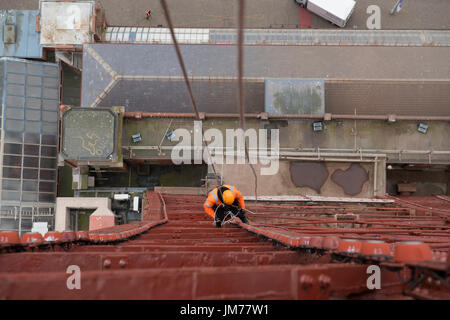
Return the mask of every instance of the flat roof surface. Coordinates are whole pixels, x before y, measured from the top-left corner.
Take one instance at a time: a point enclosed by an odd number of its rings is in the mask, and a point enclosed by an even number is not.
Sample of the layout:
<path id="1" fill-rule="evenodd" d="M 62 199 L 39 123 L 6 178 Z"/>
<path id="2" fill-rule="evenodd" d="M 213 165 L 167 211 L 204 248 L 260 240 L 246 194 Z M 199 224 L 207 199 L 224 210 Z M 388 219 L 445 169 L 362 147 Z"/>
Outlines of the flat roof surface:
<path id="1" fill-rule="evenodd" d="M 36 23 L 37 10 L 0 10 L 0 56 L 16 57 L 23 58 L 42 58 L 43 54 L 42 46 L 40 45 L 39 34 L 35 29 Z M 10 32 L 13 43 L 4 43 L 4 33 L 9 25 L 11 28 Z"/>
<path id="2" fill-rule="evenodd" d="M 401 47 L 327 47 L 267 46 L 259 45 L 244 47 L 244 64 L 246 112 L 259 112 L 264 110 L 264 79 L 269 78 L 314 78 L 325 79 L 326 109 L 329 104 L 328 99 L 334 99 L 332 113 L 354 113 L 355 108 L 369 114 L 386 114 L 387 109 L 392 108 L 392 113 L 409 114 L 408 104 L 416 105 L 419 113 L 429 115 L 433 114 L 448 115 L 445 105 L 448 99 L 450 71 L 447 58 L 450 54 L 450 47 Z M 84 45 L 81 106 L 86 107 L 101 106 L 106 107 L 122 105 L 129 111 L 164 112 L 193 112 L 173 45 L 101 44 Z M 221 113 L 237 111 L 236 100 L 236 47 L 232 45 L 181 45 L 181 50 L 200 111 Z M 328 94 L 328 82 L 343 78 L 352 85 L 353 91 L 343 90 L 333 90 L 335 97 Z M 370 85 L 370 81 L 389 81 L 382 88 Z M 402 81 L 409 81 L 417 85 L 410 88 Z M 364 98 L 364 92 L 369 92 L 374 98 Z M 438 86 L 430 85 L 429 81 L 438 81 Z M 394 106 L 388 96 L 396 98 Z M 362 78 L 368 81 L 357 84 Z M 425 103 L 426 107 L 420 107 L 419 103 Z M 380 103 L 383 107 L 373 108 Z M 402 86 L 402 90 L 397 90 L 397 86 Z"/>
<path id="3" fill-rule="evenodd" d="M 91 19 L 94 6 L 94 3 L 90 1 L 78 2 L 68 2 L 42 1 L 40 11 L 41 11 L 40 26 L 41 31 L 40 36 L 40 43 L 43 45 L 50 45 L 67 44 L 80 45 L 91 40 Z"/>
<path id="4" fill-rule="evenodd" d="M 113 111 L 102 109 L 87 109 L 73 108 L 65 112 L 62 117 L 62 153 L 65 159 L 76 160 L 112 160 L 115 149 L 115 139 L 117 127 L 117 116 Z"/>

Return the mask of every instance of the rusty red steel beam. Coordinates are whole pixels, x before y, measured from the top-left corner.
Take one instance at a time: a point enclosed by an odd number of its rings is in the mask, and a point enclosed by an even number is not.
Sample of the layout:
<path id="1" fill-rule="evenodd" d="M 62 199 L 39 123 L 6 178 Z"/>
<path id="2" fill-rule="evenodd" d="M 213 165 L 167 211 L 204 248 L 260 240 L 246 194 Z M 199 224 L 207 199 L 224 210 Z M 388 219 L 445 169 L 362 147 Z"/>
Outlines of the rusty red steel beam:
<path id="1" fill-rule="evenodd" d="M 123 247 L 131 245 L 153 245 L 151 244 L 161 245 L 170 244 L 179 246 L 180 245 L 213 245 L 223 243 L 230 244 L 234 243 L 238 243 L 242 246 L 247 245 L 252 245 L 258 242 L 254 237 L 246 239 L 235 239 L 231 237 L 229 238 L 218 238 L 213 237 L 206 239 L 202 239 L 200 240 L 195 238 L 185 239 L 180 238 L 164 239 L 155 239 L 147 241 L 144 240 L 140 241 L 134 241 L 122 244 L 117 244 L 117 247 Z"/>
<path id="2" fill-rule="evenodd" d="M 73 252 L 94 252 L 98 253 L 109 252 L 121 252 L 125 253 L 132 252 L 177 252 L 181 251 L 202 252 L 208 251 L 213 252 L 272 252 L 277 251 L 270 245 L 255 242 L 251 244 L 233 243 L 228 243 L 224 244 L 222 243 L 203 245 L 198 245 L 174 244 L 170 245 L 164 244 L 142 245 L 114 246 L 105 245 L 87 246 L 81 246 L 73 250 Z"/>
<path id="3" fill-rule="evenodd" d="M 320 232 L 313 232 L 309 230 L 286 229 L 282 229 L 278 232 L 284 232 L 288 231 L 300 236 L 339 236 L 345 238 L 370 239 L 378 239 L 373 236 L 378 236 L 382 238 L 389 238 L 396 239 L 399 241 L 410 241 L 412 240 L 417 241 L 421 241 L 431 243 L 435 242 L 438 243 L 447 243 L 449 238 L 448 236 L 438 237 L 433 235 L 433 237 L 426 237 L 421 234 L 414 233 L 414 235 L 407 234 L 381 233 L 354 233 L 350 231 L 346 232 L 339 232 L 335 230 L 328 230 Z M 267 228 L 267 226 L 255 226 L 261 228 Z"/>
<path id="4" fill-rule="evenodd" d="M 359 206 L 355 207 L 345 206 L 324 206 L 320 205 L 298 206 L 282 206 L 278 209 L 276 205 L 268 206 L 259 206 L 251 202 L 248 206 L 256 210 L 271 212 L 271 210 L 275 212 L 280 212 L 280 209 L 300 210 L 305 212 L 314 211 L 328 212 L 345 211 L 357 211 L 368 212 L 391 213 L 410 213 L 411 209 L 402 207 L 392 208 L 386 208 L 374 206 Z"/>
<path id="5" fill-rule="evenodd" d="M 427 232 L 421 229 L 405 230 L 393 228 L 374 229 L 368 228 L 352 228 L 354 229 L 346 228 L 315 228 L 304 228 L 288 227 L 284 230 L 292 230 L 301 231 L 312 234 L 319 234 L 328 233 L 343 234 L 347 233 L 364 234 L 382 234 L 386 235 L 395 234 L 400 235 L 405 234 L 424 235 L 440 235 L 445 237 L 449 237 L 449 233 L 441 233 L 434 231 Z"/>
<path id="6" fill-rule="evenodd" d="M 204 267 L 135 269 L 131 270 L 87 271 L 82 273 L 82 285 L 80 290 L 69 290 L 66 285 L 68 275 L 64 273 L 40 273 L 38 277 L 34 274 L 27 273 L 11 274 L 0 274 L 3 291 L 2 299 L 84 299 L 88 300 L 99 299 L 250 299 L 315 299 L 346 298 L 352 295 L 367 293 L 376 296 L 380 290 L 368 290 L 367 285 L 367 266 L 343 264 L 323 264 L 319 265 L 295 266 L 287 265 L 248 267 Z M 394 272 L 382 272 L 381 276 L 384 289 L 395 289 L 399 293 L 403 290 Z"/>
<path id="7" fill-rule="evenodd" d="M 368 294 L 366 284 L 367 275 L 364 271 L 364 279 L 350 279 L 345 285 L 339 286 L 327 293 L 321 292 L 344 278 L 341 273 L 351 272 L 352 264 L 333 264 L 321 269 L 330 258 L 328 254 L 321 255 L 289 251 L 287 247 L 300 248 L 298 241 L 301 236 L 296 232 L 283 231 L 278 228 L 262 228 L 251 225 L 238 224 L 243 228 L 271 239 L 262 242 L 256 237 L 239 231 L 236 226 L 230 225 L 221 230 L 215 229 L 210 220 L 203 212 L 200 204 L 186 205 L 186 200 L 203 202 L 204 197 L 180 196 L 164 196 L 147 191 L 144 220 L 147 225 L 162 221 L 170 222 L 148 232 L 144 230 L 139 239 L 114 245 L 75 246 L 73 253 L 68 254 L 57 252 L 53 253 L 11 254 L 12 260 L 7 261 L 0 267 L 10 271 L 22 261 L 23 266 L 32 265 L 32 261 L 47 258 L 45 262 L 39 262 L 43 271 L 54 270 L 68 263 L 80 262 L 88 271 L 83 272 L 83 279 L 88 279 L 88 286 L 93 292 L 83 292 L 82 299 L 118 297 L 122 294 L 114 282 L 132 290 L 134 299 L 149 297 L 154 300 L 163 297 L 171 299 L 181 296 L 189 296 L 185 289 L 176 288 L 178 280 L 188 285 L 193 281 L 197 289 L 200 284 L 198 275 L 209 271 L 213 276 L 204 283 L 214 290 L 206 293 L 191 292 L 191 298 L 272 298 L 289 297 L 293 299 L 304 298 L 316 298 L 345 297 L 349 294 Z M 55 293 L 47 290 L 42 291 L 44 279 L 49 280 L 50 286 L 55 285 L 55 292 L 61 289 L 58 276 L 64 278 L 65 274 L 40 272 L 35 285 L 42 286 L 40 290 L 26 291 L 30 280 L 26 274 L 9 273 L 10 282 L 6 282 L 8 296 L 14 297 L 17 287 L 22 297 L 42 297 L 47 298 Z M 142 290 L 146 283 L 150 285 L 161 280 L 166 287 L 161 292 Z M 389 287 L 397 292 L 402 287 L 392 272 L 385 272 L 391 280 Z M 238 277 L 235 281 L 223 280 L 222 265 L 229 271 L 234 270 L 230 277 Z M 278 278 L 280 270 L 290 270 L 284 274 L 290 275 L 283 288 L 276 285 L 285 280 Z M 122 232 L 131 226 L 123 226 L 96 233 L 100 235 L 114 231 Z M 268 277 L 275 282 L 268 287 L 260 287 L 259 282 L 267 281 Z M 301 293 L 297 292 L 291 281 L 300 282 Z M 111 287 L 111 291 L 106 294 L 101 290 L 105 284 Z M 63 292 L 59 297 L 74 298 L 72 293 Z M 284 265 L 287 263 L 306 263 L 308 266 Z M 15 287 L 11 283 L 18 279 L 25 280 Z M 245 284 L 257 283 L 257 288 L 248 288 Z M 159 270 L 159 274 L 148 275 L 148 269 L 152 272 Z M 4 271 L 0 276 L 0 282 L 7 276 Z M 320 269 L 321 273 L 314 279 L 314 272 Z M 356 265 L 361 271 L 368 266 Z M 285 295 L 286 286 L 289 286 L 289 295 Z M 279 241 L 284 247 L 275 246 Z M 90 271 L 100 267 L 102 271 Z M 196 223 L 200 223 L 203 227 L 196 227 Z M 189 271 L 183 278 L 181 273 Z M 232 267 L 241 264 L 246 267 Z M 341 271 L 333 269 L 338 265 Z M 329 232 L 332 228 L 322 228 Z M 231 284 L 232 290 L 226 290 Z M 354 236 L 354 229 L 349 229 Z M 273 267 L 276 269 L 263 269 Z"/>
<path id="8" fill-rule="evenodd" d="M 435 195 L 435 197 L 439 199 L 447 202 L 450 203 L 450 198 L 449 196 L 441 195 Z"/>
<path id="9" fill-rule="evenodd" d="M 386 198 L 389 198 L 394 200 L 398 203 L 404 206 L 415 209 L 425 211 L 430 211 L 434 213 L 443 214 L 446 216 L 450 215 L 450 209 L 446 209 L 450 207 L 448 203 L 442 204 L 445 208 L 445 209 L 428 206 L 430 205 L 429 200 L 430 202 L 429 197 L 424 199 L 422 199 L 415 197 L 414 200 L 416 201 L 411 201 L 411 198 L 405 197 L 405 198 L 390 196 L 386 196 Z"/>
<path id="10" fill-rule="evenodd" d="M 346 205 L 338 206 L 312 205 L 307 205 L 303 206 L 297 205 L 280 205 L 279 209 L 277 205 L 259 205 L 251 202 L 247 204 L 251 208 L 270 211 L 271 210 L 278 212 L 282 209 L 302 210 L 307 211 L 311 210 L 330 211 L 328 212 L 347 210 L 371 211 L 382 212 L 388 212 L 396 213 L 403 212 L 407 213 L 411 209 L 403 207 L 398 207 L 390 208 L 392 207 L 369 206 L 365 206 L 361 205 L 357 206 L 344 206 Z"/>
<path id="11" fill-rule="evenodd" d="M 368 214 L 374 213 L 379 214 L 410 214 L 411 209 L 403 210 L 378 210 L 374 207 L 370 207 L 350 208 L 351 209 L 343 208 L 336 208 L 336 209 L 317 207 L 304 207 L 306 208 L 297 207 L 275 208 L 277 207 L 269 208 L 266 207 L 262 208 L 258 208 L 251 205 L 248 207 L 253 210 L 258 211 L 258 214 L 271 213 L 280 213 L 280 209 L 289 210 L 284 212 L 291 212 L 308 214 L 313 213 L 333 214 L 343 212 L 359 213 Z"/>
<path id="12" fill-rule="evenodd" d="M 307 256 L 301 255 L 294 251 L 288 250 L 283 251 L 261 252 L 233 252 L 187 251 L 163 252 L 107 253 L 80 252 L 68 254 L 59 252 L 45 253 L 16 253 L 7 256 L 7 262 L 5 257 L 0 257 L 0 272 L 7 272 L 11 273 L 24 272 L 60 272 L 66 270 L 69 265 L 78 265 L 82 271 L 98 271 L 112 269 L 128 270 L 129 269 L 142 269 L 158 267 L 158 268 L 164 268 L 205 267 L 240 266 L 253 266 L 287 264 L 305 264 L 311 261 Z"/>
<path id="13" fill-rule="evenodd" d="M 444 226 L 435 226 L 425 225 L 406 227 L 398 227 L 378 226 L 374 223 L 366 223 L 350 221 L 343 222 L 345 223 L 325 222 L 314 223 L 313 225 L 296 226 L 295 224 L 263 223 L 255 223 L 255 225 L 276 227 L 280 229 L 291 230 L 297 230 L 307 232 L 326 232 L 338 230 L 340 232 L 350 232 L 361 233 L 368 232 L 383 233 L 390 232 L 400 234 L 419 234 L 423 235 L 427 234 L 434 235 L 449 236 L 450 234 L 449 230 Z M 354 225 L 353 228 L 347 226 L 349 225 Z M 323 226 L 328 225 L 330 226 Z"/>
<path id="14" fill-rule="evenodd" d="M 0 273 L 37 272 L 58 272 L 65 271 L 69 265 L 77 265 L 83 271 L 98 271 L 110 269 L 118 269 L 122 270 L 152 268 L 156 266 L 159 268 L 171 268 L 221 266 L 252 266 L 282 264 L 305 264 L 311 260 L 307 256 L 301 255 L 294 251 L 287 250 L 275 252 L 213 252 L 209 251 L 199 252 L 191 251 L 131 253 L 104 253 L 80 252 L 68 254 L 60 252 L 42 253 L 18 253 L 0 256 Z"/>
<path id="15" fill-rule="evenodd" d="M 324 224 L 346 224 L 350 223 L 357 224 L 366 224 L 387 225 L 391 226 L 394 221 L 388 220 L 389 221 L 381 220 L 365 220 L 367 219 L 344 220 L 328 219 L 330 220 L 322 219 L 306 220 L 299 217 L 295 218 L 296 222 L 289 222 L 283 223 L 277 222 L 272 225 L 293 225 L 301 227 L 305 225 Z M 429 228 L 450 229 L 450 226 L 446 226 L 444 221 L 441 221 L 442 225 L 435 225 L 425 221 L 423 221 L 427 224 L 418 224 L 417 221 L 413 221 L 417 224 L 412 224 L 411 222 L 395 221 L 395 225 L 402 228 L 415 229 L 424 227 Z M 283 220 L 285 217 L 276 217 L 275 221 L 276 220 Z M 287 220 L 291 220 L 291 217 L 287 217 Z M 251 216 L 252 220 L 257 217 Z"/>
<path id="16" fill-rule="evenodd" d="M 390 207 L 382 206 L 382 203 L 374 203 L 371 205 L 368 203 L 361 205 L 351 205 L 345 204 L 337 206 L 338 205 L 325 205 L 311 204 L 307 205 L 287 204 L 260 203 L 256 203 L 249 201 L 249 206 L 253 207 L 270 208 L 293 208 L 306 209 L 310 208 L 317 209 L 315 208 L 328 209 L 375 209 L 383 211 L 385 210 L 388 211 L 390 210 L 395 211 L 409 211 L 409 208 L 399 207 Z"/>
<path id="17" fill-rule="evenodd" d="M 200 228 L 194 225 L 192 226 L 182 226 L 178 225 L 174 227 L 171 221 L 163 228 L 156 228 L 150 233 L 143 234 L 140 239 L 144 239 L 148 236 L 156 234 L 167 233 L 200 234 L 198 233 L 207 234 L 214 234 L 221 237 L 223 236 L 236 235 L 249 235 L 246 231 L 239 228 L 220 228 L 222 229 L 210 228 L 213 226 L 212 222 L 208 224 L 208 228 Z"/>
<path id="18" fill-rule="evenodd" d="M 360 213 L 325 213 L 321 212 L 309 214 L 304 214 L 301 212 L 284 211 L 284 212 L 258 213 L 248 212 L 249 216 L 256 218 L 266 219 L 271 217 L 302 219 L 305 221 L 319 221 L 322 219 L 327 218 L 329 219 L 337 216 L 342 217 L 353 217 L 370 221 L 394 221 L 392 222 L 400 221 L 398 222 L 407 221 L 425 221 L 423 222 L 444 221 L 442 217 L 436 216 L 429 216 L 405 215 L 398 216 L 398 215 L 358 214 Z"/>
<path id="19" fill-rule="evenodd" d="M 318 233 L 313 233 L 309 231 L 308 233 L 301 233 L 293 232 L 289 230 L 281 230 L 276 228 L 264 227 L 260 227 L 253 225 L 244 224 L 240 220 L 236 220 L 234 223 L 249 231 L 277 241 L 289 247 L 294 248 L 302 248 L 306 246 L 300 241 L 306 236 L 313 237 L 313 236 L 325 238 L 327 237 L 334 236 L 340 233 L 339 230 L 331 230 L 331 227 L 328 232 Z M 418 239 L 424 243 L 431 242 L 436 242 L 440 240 L 448 242 L 448 238 L 438 239 L 428 239 L 423 237 Z M 355 235 L 350 236 L 352 230 L 347 230 L 345 237 L 341 237 L 344 232 L 338 238 L 351 238 L 355 239 Z M 389 242 L 399 241 L 392 235 L 387 233 L 386 237 L 391 238 Z M 332 250 L 336 249 L 336 247 L 332 248 L 323 248 L 325 249 Z M 389 240 L 382 238 L 378 240 Z M 372 237 L 367 239 L 374 240 Z M 309 244 L 305 247 L 311 247 Z M 417 237 L 412 239 L 417 240 Z M 357 239 L 361 237 L 356 237 Z"/>
<path id="20" fill-rule="evenodd" d="M 259 214 L 255 214 L 251 216 L 261 219 L 279 218 L 282 219 L 290 219 L 294 220 L 303 218 L 304 219 L 313 219 L 321 217 L 327 217 L 329 218 L 338 214 L 346 214 L 344 213 L 312 213 L 306 214 L 299 212 L 292 212 L 288 211 L 288 212 L 275 214 L 277 213 L 263 214 L 265 213 Z M 418 219 L 418 220 L 426 218 L 426 216 L 415 216 L 404 215 L 400 216 L 394 215 L 365 214 L 355 213 L 355 214 L 368 219 L 386 219 L 411 220 Z M 431 217 L 430 221 L 442 221 L 442 217 Z"/>

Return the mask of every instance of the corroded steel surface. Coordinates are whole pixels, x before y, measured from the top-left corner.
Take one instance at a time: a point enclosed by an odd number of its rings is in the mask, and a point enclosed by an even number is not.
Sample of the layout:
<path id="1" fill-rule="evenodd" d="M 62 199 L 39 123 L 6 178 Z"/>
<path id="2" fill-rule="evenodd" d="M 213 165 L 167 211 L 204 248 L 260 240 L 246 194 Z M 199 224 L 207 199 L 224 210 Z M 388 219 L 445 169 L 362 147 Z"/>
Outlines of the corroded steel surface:
<path id="1" fill-rule="evenodd" d="M 279 299 L 332 299 L 336 298 L 393 299 L 449 299 L 448 278 L 449 227 L 439 215 L 418 214 L 416 210 L 389 203 L 380 204 L 284 203 L 249 203 L 249 226 L 237 219 L 217 230 L 210 218 L 203 212 L 202 205 L 204 198 L 200 196 L 163 195 L 147 191 L 144 221 L 82 234 L 67 233 L 46 235 L 41 243 L 24 244 L 12 234 L 2 235 L 0 241 L 4 250 L 0 257 L 0 297 L 6 299 Z M 382 290 L 367 289 L 367 267 L 372 264 L 381 266 Z M 81 290 L 68 290 L 66 269 L 74 264 L 81 269 Z M 399 243 L 406 240 L 424 241 L 419 250 L 408 251 L 412 245 Z M 410 257 L 419 257 L 417 262 Z"/>

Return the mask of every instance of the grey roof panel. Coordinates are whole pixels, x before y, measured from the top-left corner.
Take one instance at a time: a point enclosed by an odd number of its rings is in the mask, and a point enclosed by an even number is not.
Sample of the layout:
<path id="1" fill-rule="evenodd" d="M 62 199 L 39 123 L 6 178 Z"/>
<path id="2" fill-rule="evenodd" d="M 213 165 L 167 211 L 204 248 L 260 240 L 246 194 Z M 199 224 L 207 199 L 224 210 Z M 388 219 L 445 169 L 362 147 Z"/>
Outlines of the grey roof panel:
<path id="1" fill-rule="evenodd" d="M 246 112 L 263 111 L 263 103 L 258 107 L 262 98 L 257 97 L 260 91 L 258 83 L 264 83 L 265 78 L 323 78 L 327 84 L 328 79 L 354 79 L 354 84 L 361 79 L 398 79 L 414 81 L 418 79 L 450 79 L 450 71 L 447 58 L 450 54 L 450 47 L 370 47 L 272 46 L 257 45 L 244 47 L 244 70 L 245 82 L 253 83 L 254 93 L 245 92 L 249 99 L 246 104 Z M 182 73 L 174 49 L 172 45 L 120 44 L 91 44 L 84 46 L 84 70 L 82 76 L 82 96 L 81 103 L 82 107 L 125 105 L 128 111 L 167 112 L 193 111 L 190 105 L 187 93 L 182 84 Z M 186 67 L 202 111 L 223 113 L 235 110 L 236 91 L 224 83 L 236 80 L 236 45 L 180 45 Z M 370 112 L 376 114 L 378 110 L 367 107 Z M 346 109 L 354 109 L 356 105 L 346 106 Z M 333 108 L 334 114 L 342 112 Z M 440 96 L 446 92 L 437 92 Z M 414 95 L 414 90 L 407 93 Z"/>
<path id="2" fill-rule="evenodd" d="M 119 106 L 125 106 L 126 111 L 169 112 L 189 113 L 193 112 L 191 104 L 184 81 L 178 80 L 169 81 L 145 80 L 125 80 L 118 82 L 105 98 L 98 106 L 104 107 Z M 214 113 L 238 113 L 236 93 L 236 83 L 231 81 L 212 82 L 206 81 L 192 81 L 192 88 L 198 107 L 201 112 Z M 264 82 L 248 82 L 244 84 L 245 98 L 244 102 L 248 113 L 255 113 L 262 112 L 264 108 Z"/>
<path id="3" fill-rule="evenodd" d="M 265 80 L 265 112 L 272 114 L 323 114 L 325 111 L 325 100 L 324 96 L 325 84 L 322 79 L 269 79 L 271 78 Z"/>

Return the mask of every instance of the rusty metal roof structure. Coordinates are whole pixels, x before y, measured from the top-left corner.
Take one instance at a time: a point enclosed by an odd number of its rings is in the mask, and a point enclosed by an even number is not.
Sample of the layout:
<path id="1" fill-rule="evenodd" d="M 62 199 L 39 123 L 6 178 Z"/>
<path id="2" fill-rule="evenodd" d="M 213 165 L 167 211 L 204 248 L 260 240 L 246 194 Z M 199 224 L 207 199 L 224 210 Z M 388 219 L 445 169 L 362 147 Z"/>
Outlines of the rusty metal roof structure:
<path id="1" fill-rule="evenodd" d="M 51 232 L 44 237 L 34 234 L 24 234 L 20 240 L 16 233 L 0 233 L 0 281 L 2 285 L 1 298 L 6 299 L 414 299 L 450 299 L 449 279 L 450 275 L 450 232 L 448 224 L 450 217 L 449 197 L 396 198 L 380 203 L 288 202 L 265 202 L 249 203 L 249 225 L 243 224 L 238 218 L 218 230 L 202 210 L 203 196 L 170 195 L 147 191 L 143 221 L 91 232 Z M 66 269 L 68 265 L 77 265 L 82 270 L 83 284 L 81 290 L 68 290 L 66 286 Z M 383 286 L 380 290 L 370 290 L 366 287 L 368 265 L 380 266 Z"/>

